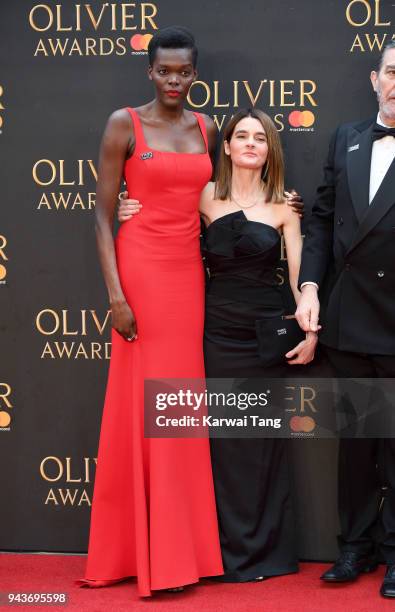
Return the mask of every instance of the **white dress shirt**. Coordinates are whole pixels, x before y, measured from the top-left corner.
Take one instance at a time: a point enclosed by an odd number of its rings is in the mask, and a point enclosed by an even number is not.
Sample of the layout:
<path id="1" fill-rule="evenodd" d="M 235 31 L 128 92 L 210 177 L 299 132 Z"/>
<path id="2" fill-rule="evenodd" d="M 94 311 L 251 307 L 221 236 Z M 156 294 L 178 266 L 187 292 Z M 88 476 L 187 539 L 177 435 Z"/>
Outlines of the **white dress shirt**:
<path id="1" fill-rule="evenodd" d="M 395 156 L 395 138 L 392 136 L 385 136 L 380 139 L 374 141 L 372 147 L 370 173 L 369 196 L 369 205 L 371 204 L 393 160 Z M 389 127 L 381 120 L 380 113 L 377 114 L 377 123 L 384 127 Z M 302 287 L 310 284 L 318 287 L 317 283 L 310 281 L 306 281 L 300 286 Z"/>
<path id="2" fill-rule="evenodd" d="M 392 136 L 384 136 L 384 137 L 373 142 L 372 148 L 370 174 L 369 203 L 370 205 L 374 198 L 395 156 L 395 138 Z M 387 127 L 381 119 L 378 112 L 377 119 L 377 123 L 383 127 Z"/>

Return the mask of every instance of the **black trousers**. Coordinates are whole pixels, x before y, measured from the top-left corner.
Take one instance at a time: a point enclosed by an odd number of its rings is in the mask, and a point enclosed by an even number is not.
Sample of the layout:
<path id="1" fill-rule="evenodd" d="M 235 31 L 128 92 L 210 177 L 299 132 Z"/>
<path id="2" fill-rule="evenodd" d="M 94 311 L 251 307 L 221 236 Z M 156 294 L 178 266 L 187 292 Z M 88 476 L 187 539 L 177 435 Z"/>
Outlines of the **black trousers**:
<path id="1" fill-rule="evenodd" d="M 339 446 L 338 473 L 338 504 L 341 533 L 339 537 L 339 545 L 342 550 L 370 553 L 375 550 L 378 533 L 380 548 L 386 564 L 395 564 L 395 438 L 383 439 L 353 439 L 341 438 Z M 346 352 L 327 347 L 323 348 L 337 377 L 364 378 L 395 378 L 395 356 L 375 355 Z M 387 488 L 383 501 L 383 486 Z"/>

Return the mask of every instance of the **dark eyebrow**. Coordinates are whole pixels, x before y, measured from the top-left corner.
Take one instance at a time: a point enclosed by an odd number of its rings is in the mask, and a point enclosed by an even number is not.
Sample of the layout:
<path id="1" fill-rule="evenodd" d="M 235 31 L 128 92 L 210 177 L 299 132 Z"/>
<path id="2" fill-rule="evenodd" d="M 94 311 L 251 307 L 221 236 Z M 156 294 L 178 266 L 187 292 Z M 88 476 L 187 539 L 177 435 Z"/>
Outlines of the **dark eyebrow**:
<path id="1" fill-rule="evenodd" d="M 386 67 L 386 69 L 395 69 L 395 65 L 393 64 L 388 64 Z"/>
<path id="2" fill-rule="evenodd" d="M 237 134 L 246 134 L 247 132 L 247 130 L 245 130 L 239 129 L 234 132 Z M 259 135 L 267 137 L 265 132 L 256 132 L 255 136 L 256 135 Z"/>
<path id="3" fill-rule="evenodd" d="M 176 68 L 188 68 L 192 67 L 192 63 L 186 63 L 188 64 L 183 64 L 175 67 Z M 160 63 L 159 65 L 158 63 L 158 68 L 166 68 L 173 67 L 172 65 Z"/>

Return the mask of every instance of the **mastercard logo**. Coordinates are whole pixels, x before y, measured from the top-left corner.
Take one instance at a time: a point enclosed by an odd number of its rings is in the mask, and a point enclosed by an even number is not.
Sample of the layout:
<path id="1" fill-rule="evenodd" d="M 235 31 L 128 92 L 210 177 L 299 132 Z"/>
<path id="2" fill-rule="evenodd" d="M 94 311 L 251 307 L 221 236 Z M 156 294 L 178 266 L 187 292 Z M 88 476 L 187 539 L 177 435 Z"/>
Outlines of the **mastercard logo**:
<path id="1" fill-rule="evenodd" d="M 11 421 L 11 417 L 8 413 L 4 411 L 0 411 L 0 426 L 1 428 L 5 428 L 9 426 Z"/>
<path id="2" fill-rule="evenodd" d="M 295 111 L 291 112 L 288 118 L 289 124 L 293 127 L 297 128 L 298 127 L 303 127 L 307 128 L 312 126 L 315 122 L 315 118 L 314 114 L 310 111 Z"/>
<path id="3" fill-rule="evenodd" d="M 292 431 L 296 432 L 300 432 L 309 433 L 315 429 L 315 422 L 313 418 L 307 416 L 303 417 L 293 416 L 290 421 L 290 427 Z"/>
<path id="4" fill-rule="evenodd" d="M 147 51 L 149 43 L 153 36 L 150 34 L 143 35 L 139 34 L 137 34 L 130 38 L 130 45 L 133 50 L 138 51 Z"/>

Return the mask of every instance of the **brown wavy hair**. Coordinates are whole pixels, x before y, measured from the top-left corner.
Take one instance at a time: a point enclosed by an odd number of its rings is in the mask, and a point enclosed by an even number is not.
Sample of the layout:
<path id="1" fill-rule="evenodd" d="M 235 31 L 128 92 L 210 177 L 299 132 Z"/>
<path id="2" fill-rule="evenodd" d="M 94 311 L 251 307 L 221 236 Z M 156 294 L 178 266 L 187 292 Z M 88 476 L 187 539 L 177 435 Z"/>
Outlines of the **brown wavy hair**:
<path id="1" fill-rule="evenodd" d="M 265 113 L 258 109 L 255 108 L 251 109 L 242 109 L 235 114 L 226 125 L 223 132 L 222 145 L 216 171 L 216 178 L 214 195 L 215 199 L 225 200 L 231 198 L 232 163 L 230 156 L 225 153 L 224 146 L 225 141 L 230 142 L 237 124 L 243 119 L 247 117 L 251 117 L 256 119 L 261 123 L 266 135 L 268 147 L 268 154 L 266 162 L 263 167 L 261 177 L 265 185 L 267 202 L 283 203 L 284 199 L 284 160 L 282 146 L 278 132 L 271 118 Z"/>

